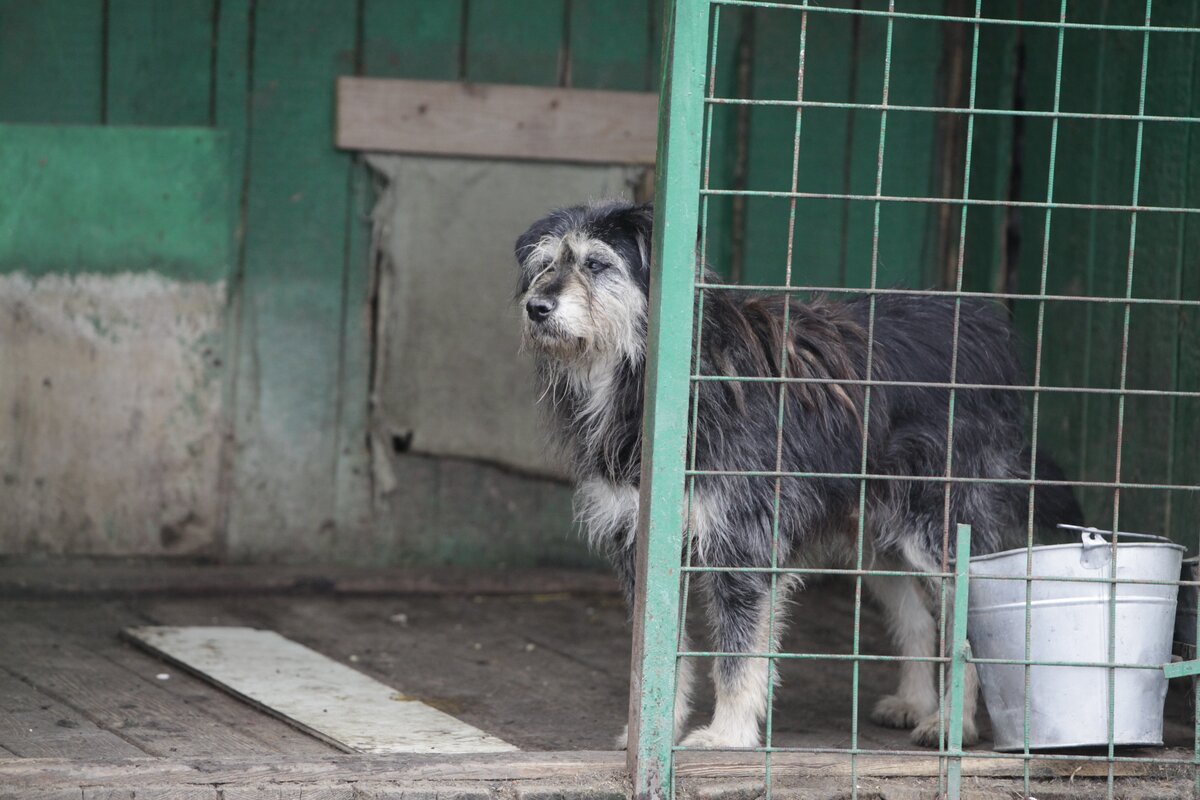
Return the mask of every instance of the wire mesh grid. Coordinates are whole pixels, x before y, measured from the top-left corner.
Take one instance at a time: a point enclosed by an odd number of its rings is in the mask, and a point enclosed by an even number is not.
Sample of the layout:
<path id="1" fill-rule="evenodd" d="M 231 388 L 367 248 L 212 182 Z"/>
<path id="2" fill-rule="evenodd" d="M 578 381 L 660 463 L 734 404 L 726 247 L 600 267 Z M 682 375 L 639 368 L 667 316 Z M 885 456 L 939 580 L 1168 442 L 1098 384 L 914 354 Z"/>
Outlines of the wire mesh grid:
<path id="1" fill-rule="evenodd" d="M 1190 53 L 1200 44 L 1200 5 L 1189 3 L 1186 14 L 1169 13 L 1171 24 L 1156 24 L 1152 0 L 1139 4 L 1140 19 L 1117 23 L 1092 9 L 1059 0 L 1050 19 L 1025 18 L 1006 5 L 1007 13 L 986 10 L 984 0 L 974 0 L 960 13 L 928 13 L 902 10 L 894 0 L 872 4 L 819 5 L 802 0 L 789 3 L 748 0 L 699 0 L 676 4 L 676 14 L 705 14 L 704 36 L 686 42 L 669 19 L 667 28 L 678 58 L 680 47 L 697 47 L 702 40 L 707 52 L 696 58 L 707 63 L 701 116 L 702 142 L 697 143 L 698 188 L 690 201 L 683 191 L 659 192 L 659 215 L 670 220 L 679 205 L 695 204 L 699 230 L 699 264 L 710 264 L 711 240 L 723 234 L 709 221 L 719 217 L 712 204 L 731 199 L 742 201 L 757 198 L 786 203 L 786 227 L 781 280 L 775 283 L 735 282 L 697 268 L 687 284 L 687 294 L 662 289 L 661 307 L 692 308 L 694 327 L 687 330 L 691 357 L 686 376 L 688 386 L 686 411 L 678 401 L 670 412 L 688 414 L 686 463 L 680 472 L 685 488 L 687 532 L 683 540 L 682 597 L 675 625 L 680 633 L 672 654 L 677 667 L 685 659 L 740 658 L 766 660 L 768 672 L 766 714 L 762 746 L 747 749 L 762 754 L 762 775 L 767 798 L 775 791 L 774 760 L 780 752 L 841 755 L 850 762 L 846 796 L 859 797 L 859 768 L 864 756 L 939 757 L 938 790 L 954 798 L 961 792 L 962 726 L 962 694 L 966 664 L 1022 666 L 1024 673 L 1024 744 L 1020 753 L 995 753 L 983 748 L 970 751 L 971 757 L 1019 759 L 1025 796 L 1029 796 L 1034 778 L 1032 767 L 1038 761 L 1094 762 L 1102 767 L 1107 798 L 1116 796 L 1117 765 L 1132 762 L 1191 767 L 1196 795 L 1200 797 L 1200 721 L 1195 724 L 1191 757 L 1179 752 L 1123 751 L 1114 741 L 1117 669 L 1162 670 L 1162 665 L 1125 662 L 1117 660 L 1117 586 L 1124 583 L 1196 586 L 1194 581 L 1129 580 L 1117 578 L 1123 495 L 1152 495 L 1167 510 L 1156 518 L 1189 546 L 1200 546 L 1195 539 L 1196 519 L 1172 518 L 1172 497 L 1197 498 L 1200 487 L 1196 472 L 1173 468 L 1192 453 L 1178 451 L 1176 428 L 1189 410 L 1200 409 L 1194 402 L 1200 394 L 1181 378 L 1172 386 L 1136 386 L 1130 384 L 1131 332 L 1136 313 L 1173 315 L 1175 377 L 1194 365 L 1184 350 L 1199 346 L 1189 326 L 1200 306 L 1200 294 L 1183 285 L 1185 239 L 1192 216 L 1200 212 L 1188 192 L 1186 178 L 1182 194 L 1169 203 L 1160 198 L 1148 203 L 1142 191 L 1146 125 L 1165 126 L 1185 131 L 1184 158 L 1189 154 L 1191 130 L 1200 117 L 1191 116 L 1190 98 L 1185 108 L 1158 109 L 1147 114 L 1148 76 L 1154 47 L 1162 37 L 1181 37 Z M 842 295 L 848 291 L 868 297 L 865 370 L 862 378 L 840 379 L 788 374 L 788 335 L 782 336 L 774 374 L 750 375 L 706 374 L 701 363 L 705 329 L 705 299 L 710 292 L 777 294 L 801 298 L 813 294 Z M 1053 581 L 1097 583 L 1107 586 L 1108 626 L 1106 661 L 1040 661 L 1032 657 L 1031 644 L 1034 584 L 1048 578 L 1035 576 L 1033 564 L 1035 541 L 1035 488 L 1043 486 L 1069 486 L 1083 495 L 1086 507 L 1094 507 L 1103 497 L 1105 528 L 1111 532 L 1111 573 L 1105 578 L 1054 577 Z M 1115 401 L 1115 424 L 1111 433 L 1114 450 L 1108 476 L 1074 480 L 1038 477 L 1036 459 L 1030 458 L 1029 476 L 1003 480 L 954 474 L 955 400 L 964 390 L 1002 390 L 1020 393 L 1028 406 L 1030 453 L 1038 452 L 1040 431 L 1047 422 L 1046 398 L 1072 397 L 1086 409 L 1092 398 Z M 951 487 L 965 483 L 1009 484 L 1027 490 L 1025 536 L 1026 572 L 1011 579 L 1025 584 L 1024 657 L 1016 659 L 980 658 L 971 656 L 966 641 L 966 559 L 954 563 L 952 533 L 957 533 L 958 552 L 969 551 L 970 530 L 951 517 Z M 940 748 L 936 750 L 874 748 L 861 742 L 859 726 L 862 665 L 874 662 L 903 662 L 922 661 L 936 665 Z M 771 522 L 771 549 L 767 563 L 736 567 L 698 564 L 690 523 L 697 509 L 697 481 L 714 476 L 773 481 L 774 495 Z M 876 569 L 865 561 L 869 485 L 875 482 L 924 482 L 943 487 L 942 562 L 934 571 Z M 868 447 L 872 391 L 883 387 L 907 387 L 943 390 L 949 394 L 945 433 L 946 464 L 937 475 L 900 475 L 872 470 L 872 455 Z M 882 296 L 936 296 L 954 300 L 951 356 L 948 381 L 899 381 L 874 378 L 876 304 Z M 1031 748 L 1031 684 L 1035 667 L 1104 668 L 1107 672 L 1108 741 L 1102 752 L 1043 753 Z M 858 482 L 853 568 L 800 566 L 780 561 L 781 507 L 784 481 L 848 479 Z M 780 662 L 833 661 L 848 663 L 852 674 L 849 745 L 796 747 L 782 746 L 774 739 L 774 677 Z M 732 96 L 719 91 L 718 65 L 724 47 L 734 46 L 721 40 L 722 14 L 768 11 L 799 16 L 797 55 L 793 67 L 794 95 L 791 99 Z M 703 388 L 736 383 L 774 388 L 776 407 L 773 469 L 702 468 L 697 459 L 700 395 Z M 789 471 L 783 459 L 785 414 L 791 391 L 811 384 L 861 390 L 861 445 L 857 471 Z M 693 592 L 693 578 L 736 572 L 764 574 L 771 580 L 766 649 L 755 652 L 728 652 L 691 649 L 684 633 Z M 795 114 L 791 137 L 790 179 L 786 188 L 763 189 L 722 185 L 714 179 L 714 122 L 722 109 L 780 108 Z M 881 72 L 881 91 L 879 97 L 837 101 L 813 99 L 811 88 L 806 92 L 806 60 L 809 54 L 812 21 L 825 15 L 875 21 L 885 29 L 878 67 Z M 778 651 L 773 644 L 777 638 L 776 600 L 781 581 L 803 576 L 838 576 L 853 582 L 853 611 L 851 652 L 842 654 Z M 805 113 L 834 110 L 876 113 L 878 120 L 872 191 L 817 191 L 804 188 L 801 152 L 806 140 Z M 872 578 L 919 577 L 936 586 L 933 597 L 938 623 L 938 654 L 925 657 L 872 655 L 862 651 L 864 580 Z M 963 300 L 970 298 L 986 298 L 1010 306 L 1010 311 L 1023 306 L 1031 335 L 1027 384 L 1014 386 L 958 382 L 959 339 Z M 965 100 L 960 106 L 948 100 L 940 104 L 893 103 L 890 93 L 895 65 L 895 27 L 900 23 L 960 27 L 966 31 Z M 1048 109 L 1027 108 L 1016 102 L 1007 107 L 981 107 L 977 104 L 981 33 L 990 29 L 1043 32 L 1053 38 L 1052 100 Z M 1035 120 L 1049 124 L 1044 160 L 1044 196 L 1033 199 L 1014 196 L 983 196 L 971 186 L 977 121 L 992 118 Z M 931 206 L 952 210 L 948 232 L 951 269 L 943 274 L 946 279 L 937 291 L 885 285 L 881 279 L 881 216 L 889 206 Z M 1067 123 L 1098 125 L 1112 123 L 1135 125 L 1131 170 L 1123 198 L 1105 197 L 1103 202 L 1056 198 L 1056 174 L 1061 162 L 1060 126 Z M 797 216 L 805 214 L 805 204 L 826 201 L 847 205 L 864 203 L 870 210 L 869 272 L 864 286 L 806 280 L 805 254 L 796 245 Z M 908 155 L 888 150 L 888 118 L 897 114 L 931 115 L 958 121 L 962 125 L 961 150 L 951 157 L 958 161 L 957 184 L 949 195 L 886 192 L 885 168 Z M 1136 113 L 1072 110 L 1064 106 L 1064 54 L 1070 35 L 1098 36 L 1103 61 L 1106 38 L 1119 34 L 1136 42 Z M 1062 307 L 1077 307 L 1089 315 L 1096 309 L 1115 311 L 1118 334 L 1115 338 L 1116 385 L 1096 385 L 1087 379 L 1064 382 L 1047 367 L 1047 315 Z M 1024 245 L 1035 267 L 1035 282 L 1015 287 L 1002 280 L 982 289 L 971 289 L 966 282 L 970 214 L 990 211 L 1039 215 L 1040 241 Z M 1112 228 L 1126 222 L 1123 280 L 1108 295 L 1098 286 L 1071 286 L 1055 291 L 1051 283 L 1061 249 L 1052 244 L 1055 216 L 1069 213 L 1087 214 L 1084 238 L 1098 239 L 1098 226 Z M 1122 462 L 1126 447 L 1137 443 L 1130 437 L 1130 404 L 1142 397 L 1164 402 L 1165 416 L 1144 422 L 1169 429 L 1165 476 L 1155 480 L 1129 475 Z M 1150 216 L 1174 217 L 1178 220 L 1174 252 L 1166 254 L 1177 278 L 1167 297 L 1134 292 L 1137 285 L 1139 220 Z M 1094 342 L 1093 328 L 1102 321 L 1086 316 L 1091 324 L 1079 333 L 1084 362 L 1114 338 Z M 1179 96 L 1191 98 L 1195 57 L 1188 55 L 1189 71 L 1174 77 L 1185 86 Z M 1097 149 L 1089 154 L 1088 168 L 1098 171 L 1108 168 Z M 782 303 L 782 331 L 791 332 L 792 304 Z M 677 59 L 665 58 L 664 88 L 671 86 L 671 69 L 680 66 Z M 676 754 L 693 748 L 668 743 L 668 770 Z M 672 162 L 669 158 L 659 182 L 671 178 Z M 1161 263 L 1140 266 L 1143 272 L 1165 269 Z M 656 241 L 656 254 L 662 264 L 666 250 Z M 1080 436 L 1079 447 L 1088 447 L 1086 432 Z M 671 124 L 677 123 L 678 105 L 671 112 Z M 660 407 L 648 413 L 668 414 L 668 408 Z M 663 380 L 652 368 L 650 381 Z M 1161 247 L 1155 249 L 1155 259 L 1163 258 Z M 947 696 L 959 707 L 947 708 Z M 676 99 L 677 105 L 699 99 Z M 1190 167 L 1178 165 L 1186 173 Z"/>

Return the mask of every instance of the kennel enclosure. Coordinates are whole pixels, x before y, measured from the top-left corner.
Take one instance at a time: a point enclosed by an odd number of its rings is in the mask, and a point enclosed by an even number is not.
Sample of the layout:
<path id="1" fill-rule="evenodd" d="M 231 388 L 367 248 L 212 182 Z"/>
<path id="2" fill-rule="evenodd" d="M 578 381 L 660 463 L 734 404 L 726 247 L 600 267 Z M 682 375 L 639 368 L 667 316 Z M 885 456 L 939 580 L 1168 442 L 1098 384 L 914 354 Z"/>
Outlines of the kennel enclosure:
<path id="1" fill-rule="evenodd" d="M 1049 483 L 1076 486 L 1088 515 L 1116 534 L 1120 526 L 1163 532 L 1194 548 L 1197 477 L 1187 453 L 1194 448 L 1196 317 L 1196 213 L 1192 130 L 1195 124 L 1196 8 L 1142 4 L 1045 4 L 1033 9 L 978 2 L 920 13 L 896 3 L 841 5 L 703 0 L 676 3 L 665 52 L 647 401 L 643 502 L 646 542 L 640 544 L 641 585 L 635 617 L 635 669 L 630 758 L 637 792 L 669 794 L 675 747 L 671 715 L 677 661 L 730 655 L 678 649 L 691 583 L 699 574 L 725 568 L 692 566 L 687 504 L 696 482 L 695 406 L 700 383 L 752 379 L 779 386 L 779 426 L 788 382 L 812 380 L 786 374 L 730 377 L 699 374 L 705 288 L 750 292 L 869 294 L 925 294 L 928 290 L 891 286 L 880 280 L 891 254 L 885 221 L 892 209 L 939 207 L 945 263 L 939 292 L 956 300 L 955 352 L 961 297 L 989 297 L 1008 305 L 1028 340 L 1030 383 L 1017 388 L 1028 398 L 1032 448 L 1054 444 L 1063 450 L 1071 480 L 1013 479 L 1029 491 L 1028 549 L 1034 546 L 1034 486 Z M 955 475 L 949 456 L 942 476 L 893 476 L 870 473 L 863 411 L 862 463 L 859 473 L 792 473 L 776 470 L 709 472 L 759 479 L 857 478 L 860 488 L 856 565 L 853 569 L 798 569 L 771 560 L 772 597 L 781 574 L 843 574 L 855 581 L 855 637 L 850 654 L 752 652 L 775 672 L 778 663 L 798 659 L 847 660 L 854 687 L 849 746 L 806 751 L 843 754 L 851 765 L 846 795 L 858 797 L 856 763 L 873 755 L 924 756 L 920 751 L 874 752 L 858 745 L 860 663 L 900 658 L 865 654 L 858 638 L 864 576 L 885 575 L 864 564 L 865 499 L 869 480 L 933 481 L 946 487 L 972 478 Z M 791 95 L 764 96 L 761 82 L 718 87 L 724 31 L 722 16 L 746 8 L 790 18 L 795 40 Z M 966 637 L 966 561 L 945 558 L 938 573 L 913 573 L 942 585 L 940 624 L 939 686 L 949 686 L 941 775 L 949 797 L 962 796 L 962 671 L 972 659 Z M 830 18 L 884 31 L 875 69 L 882 77 L 878 96 L 829 102 L 812 78 L 809 48 Z M 823 190 L 821 171 L 802 168 L 807 133 L 827 109 L 869 111 L 877 147 L 873 180 L 861 189 Z M 774 280 L 709 284 L 695 266 L 710 259 L 714 211 L 728 198 L 749 218 L 757 209 L 778 226 Z M 793 118 L 790 132 L 777 127 L 775 143 L 752 136 L 749 148 L 791 145 L 790 182 L 768 189 L 713 169 L 724 109 L 776 110 Z M 921 25 L 953 28 L 946 41 L 965 43 L 958 60 L 948 59 L 948 88 L 941 103 L 915 104 L 888 91 L 910 54 L 894 47 L 898 29 Z M 938 144 L 949 154 L 940 192 L 919 195 L 890 182 L 888 168 L 909 155 L 889 146 L 889 124 L 917 114 L 951 120 Z M 819 215 L 828 201 L 858 213 L 860 228 L 845 224 L 855 213 L 844 209 L 842 232 L 861 235 L 859 257 L 834 280 L 818 281 L 823 257 L 795 234 L 798 220 Z M 1026 702 L 1023 789 L 1029 795 L 1032 762 L 1076 758 L 1106 765 L 1107 797 L 1114 797 L 1115 764 L 1137 761 L 1195 766 L 1195 759 L 1117 752 L 1111 735 L 1114 677 L 1116 639 L 1109 633 L 1106 663 L 1056 662 L 1054 666 L 1104 667 L 1108 670 L 1109 726 L 1107 753 L 1081 756 L 1030 752 Z M 1013 90 L 999 93 L 980 80 L 982 64 L 1002 36 L 1013 37 Z M 954 394 L 976 387 L 955 382 L 953 360 L 948 384 L 920 384 L 948 392 L 947 441 L 954 436 Z M 769 702 L 762 759 L 766 793 L 771 796 L 772 757 L 790 748 L 772 746 Z M 1025 658 L 1000 662 L 1024 666 L 1029 695 L 1031 578 L 1026 576 Z M 969 553 L 970 530 L 946 517 L 943 540 Z M 1118 578 L 1109 577 L 1110 623 L 1115 622 Z M 873 382 L 869 373 L 861 384 L 868 409 Z M 954 605 L 948 608 L 944 586 L 954 579 Z M 987 167 L 1008 167 L 1000 181 Z M 778 543 L 778 503 L 772 529 Z"/>

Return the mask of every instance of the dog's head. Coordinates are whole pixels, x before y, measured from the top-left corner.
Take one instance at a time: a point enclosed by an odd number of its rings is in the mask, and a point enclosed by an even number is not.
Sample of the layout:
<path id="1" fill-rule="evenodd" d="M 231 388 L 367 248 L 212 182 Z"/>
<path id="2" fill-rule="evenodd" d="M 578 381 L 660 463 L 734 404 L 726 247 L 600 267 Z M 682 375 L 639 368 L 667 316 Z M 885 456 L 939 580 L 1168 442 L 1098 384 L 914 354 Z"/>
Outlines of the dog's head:
<path id="1" fill-rule="evenodd" d="M 561 209 L 534 223 L 516 242 L 515 253 L 520 269 L 517 298 L 523 309 L 524 341 L 539 355 L 564 362 L 585 363 L 596 359 L 618 357 L 639 360 L 644 352 L 652 220 L 651 206 L 622 202 L 608 202 Z"/>

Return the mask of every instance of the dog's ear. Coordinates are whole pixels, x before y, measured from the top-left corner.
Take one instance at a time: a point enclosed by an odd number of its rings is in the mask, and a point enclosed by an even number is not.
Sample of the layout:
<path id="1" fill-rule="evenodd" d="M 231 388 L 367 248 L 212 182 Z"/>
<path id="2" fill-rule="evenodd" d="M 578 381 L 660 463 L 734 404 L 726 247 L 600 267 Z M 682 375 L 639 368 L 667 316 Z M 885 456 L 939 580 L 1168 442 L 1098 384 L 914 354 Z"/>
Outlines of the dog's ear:
<path id="1" fill-rule="evenodd" d="M 514 255 L 519 265 L 523 266 L 530 253 L 537 244 L 554 230 L 558 222 L 558 211 L 535 222 L 522 234 L 517 238 L 514 248 Z"/>
<path id="2" fill-rule="evenodd" d="M 634 265 L 640 276 L 648 277 L 650 265 L 653 223 L 653 207 L 651 202 L 639 205 L 629 206 L 620 213 L 616 221 L 621 233 L 636 244 L 639 263 Z"/>

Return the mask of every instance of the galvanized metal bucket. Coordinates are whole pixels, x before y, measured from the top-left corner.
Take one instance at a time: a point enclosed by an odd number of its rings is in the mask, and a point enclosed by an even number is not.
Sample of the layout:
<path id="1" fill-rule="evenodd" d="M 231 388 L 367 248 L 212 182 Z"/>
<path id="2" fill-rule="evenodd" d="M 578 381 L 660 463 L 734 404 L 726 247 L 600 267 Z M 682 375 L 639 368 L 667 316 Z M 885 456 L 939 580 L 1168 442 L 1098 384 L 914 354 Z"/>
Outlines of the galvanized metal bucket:
<path id="1" fill-rule="evenodd" d="M 1136 664 L 1154 669 L 1114 668 L 1112 739 L 1114 745 L 1161 745 L 1167 681 L 1160 667 L 1170 661 L 1178 586 L 1147 583 L 1115 583 L 1115 658 L 1110 660 L 1109 645 L 1112 617 L 1109 594 L 1114 584 L 1047 580 L 1032 581 L 1028 632 L 1029 652 L 1026 657 L 1026 581 L 994 579 L 1036 577 L 1112 579 L 1114 549 L 1102 530 L 1075 528 L 1081 535 L 1078 543 L 1035 547 L 1004 552 L 971 558 L 968 635 L 974 657 L 984 659 Z M 1031 750 L 1105 746 L 1109 743 L 1109 669 L 1104 667 L 1030 666 L 1028 702 L 1028 742 Z M 996 751 L 1022 751 L 1025 744 L 1026 680 L 1024 665 L 978 664 L 985 703 L 992 722 Z M 1140 581 L 1179 581 L 1184 548 L 1158 536 L 1118 533 L 1116 579 Z"/>

